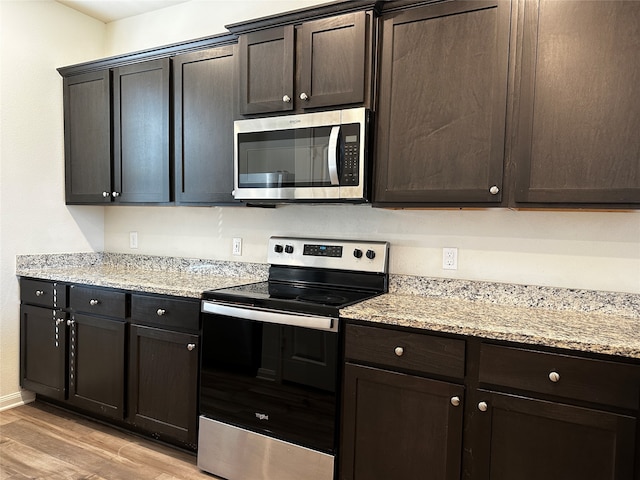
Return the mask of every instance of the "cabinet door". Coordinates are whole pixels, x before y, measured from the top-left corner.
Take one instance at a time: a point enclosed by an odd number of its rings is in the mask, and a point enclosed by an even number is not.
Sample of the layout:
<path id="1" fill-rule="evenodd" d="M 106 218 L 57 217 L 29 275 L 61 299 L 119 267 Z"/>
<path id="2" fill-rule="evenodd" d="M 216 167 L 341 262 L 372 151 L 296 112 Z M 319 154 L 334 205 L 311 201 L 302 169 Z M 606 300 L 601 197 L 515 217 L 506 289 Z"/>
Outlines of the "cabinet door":
<path id="1" fill-rule="evenodd" d="M 196 444 L 198 370 L 198 336 L 131 324 L 129 354 L 129 422 L 157 435 L 177 440 L 195 448 Z"/>
<path id="2" fill-rule="evenodd" d="M 294 108 L 293 98 L 294 94 L 293 84 L 294 72 L 294 26 L 284 26 L 256 32 L 240 35 L 239 40 L 239 105 L 241 114 L 289 111 Z"/>
<path id="3" fill-rule="evenodd" d="M 308 108 L 359 103 L 364 102 L 366 57 L 366 12 L 358 12 L 305 23 L 301 26 L 300 78 L 299 97 L 302 108 Z"/>
<path id="4" fill-rule="evenodd" d="M 66 343 L 67 330 L 64 312 L 51 309 L 26 305 L 22 305 L 20 309 L 21 318 L 20 329 L 20 384 L 23 388 L 45 396 L 59 400 L 64 400 L 66 392 Z"/>
<path id="5" fill-rule="evenodd" d="M 509 47 L 510 3 L 498 0 L 444 2 L 393 14 L 383 20 L 375 170 L 374 203 L 385 204 L 461 203 L 499 203 L 502 198 L 508 55 Z"/>
<path id="6" fill-rule="evenodd" d="M 175 199 L 177 203 L 228 203 L 235 202 L 232 195 L 233 185 L 233 123 L 236 102 L 234 96 L 234 60 L 235 46 L 224 46 L 204 51 L 177 56 L 173 60 L 174 98 Z"/>
<path id="7" fill-rule="evenodd" d="M 640 30 L 640 1 L 541 1 L 525 2 L 519 130 L 515 164 L 517 172 L 516 201 L 548 203 L 640 203 L 640 136 L 637 129 L 640 124 Z"/>
<path id="8" fill-rule="evenodd" d="M 169 59 L 160 59 L 135 64 L 114 69 L 114 186 L 116 201 L 123 202 L 170 202 L 169 145 L 169 124 L 170 66 Z"/>
<path id="9" fill-rule="evenodd" d="M 85 203 L 110 203 L 112 188 L 111 105 L 110 71 L 106 70 L 64 78 L 63 85 L 64 107 L 65 175 L 66 204 Z"/>
<path id="10" fill-rule="evenodd" d="M 472 450 L 474 462 L 479 469 L 472 477 L 493 480 L 545 480 L 552 479 L 575 480 L 595 479 L 600 480 L 629 480 L 633 479 L 636 418 L 612 413 L 550 402 L 484 391 L 480 391 L 479 398 L 487 404 L 486 412 L 478 411 L 474 414 L 475 427 L 481 434 Z"/>
<path id="11" fill-rule="evenodd" d="M 125 345 L 125 322 L 78 314 L 74 314 L 71 323 L 69 347 L 69 402 L 85 410 L 116 419 L 124 419 Z"/>
<path id="12" fill-rule="evenodd" d="M 344 480 L 411 479 L 428 478 L 432 480 L 456 480 L 460 478 L 460 461 L 462 453 L 463 386 L 373 368 L 358 366 L 347 363 L 345 368 L 343 405 L 342 450 L 339 479 Z"/>

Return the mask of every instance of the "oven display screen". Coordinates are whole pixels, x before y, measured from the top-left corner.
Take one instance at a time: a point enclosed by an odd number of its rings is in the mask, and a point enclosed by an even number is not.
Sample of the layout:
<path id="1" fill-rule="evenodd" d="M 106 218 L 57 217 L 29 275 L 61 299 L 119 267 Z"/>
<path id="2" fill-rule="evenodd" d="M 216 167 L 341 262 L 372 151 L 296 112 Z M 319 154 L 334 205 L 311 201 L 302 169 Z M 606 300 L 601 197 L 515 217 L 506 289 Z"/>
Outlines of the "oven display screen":
<path id="1" fill-rule="evenodd" d="M 313 244 L 305 244 L 304 246 L 303 255 L 311 256 L 330 257 L 342 257 L 343 246 L 332 246 Z"/>

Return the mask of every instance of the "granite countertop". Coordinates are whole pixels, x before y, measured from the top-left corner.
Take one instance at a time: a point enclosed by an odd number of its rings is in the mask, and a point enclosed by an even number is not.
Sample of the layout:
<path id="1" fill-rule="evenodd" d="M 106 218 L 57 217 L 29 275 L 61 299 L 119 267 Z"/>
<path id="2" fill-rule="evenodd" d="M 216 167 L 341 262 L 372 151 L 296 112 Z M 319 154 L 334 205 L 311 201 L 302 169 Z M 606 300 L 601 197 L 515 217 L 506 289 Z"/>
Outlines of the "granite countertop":
<path id="1" fill-rule="evenodd" d="M 118 254 L 91 254 L 27 255 L 17 256 L 16 275 L 56 281 L 175 296 L 199 299 L 204 291 L 267 280 L 267 269 L 266 265 L 243 263 L 214 261 L 195 259 L 178 259 L 163 257 Z"/>
<path id="2" fill-rule="evenodd" d="M 482 287 L 473 286 L 474 291 L 463 288 L 463 294 L 452 290 L 460 290 L 460 282 L 452 281 L 447 295 L 443 292 L 441 282 L 432 281 L 435 285 L 428 288 L 431 292 L 409 287 L 407 277 L 400 281 L 392 279 L 391 292 L 341 310 L 341 317 L 382 324 L 393 325 L 484 338 L 640 359 L 640 295 L 531 287 L 484 285 L 493 292 L 481 291 Z M 504 297 L 504 290 L 514 290 L 513 295 Z M 416 279 L 424 284 L 430 280 Z M 476 282 L 465 282 L 467 287 Z"/>
<path id="3" fill-rule="evenodd" d="M 632 294 L 478 282 L 397 275 L 390 275 L 389 293 L 340 310 L 341 317 L 381 324 L 393 325 L 484 338 L 640 359 L 640 294 Z M 269 265 L 208 260 L 107 253 L 82 254 L 20 255 L 16 257 L 16 274 L 20 276 L 200 299 L 202 291 L 267 280 Z"/>

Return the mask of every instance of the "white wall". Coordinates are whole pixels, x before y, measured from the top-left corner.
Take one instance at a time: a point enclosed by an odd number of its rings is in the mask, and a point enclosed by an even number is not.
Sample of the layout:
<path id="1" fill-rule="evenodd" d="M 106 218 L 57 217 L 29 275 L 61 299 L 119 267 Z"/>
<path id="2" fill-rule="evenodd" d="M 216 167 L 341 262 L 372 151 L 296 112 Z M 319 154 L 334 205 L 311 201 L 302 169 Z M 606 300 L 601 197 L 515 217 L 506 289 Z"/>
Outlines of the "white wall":
<path id="1" fill-rule="evenodd" d="M 107 25 L 107 46 L 110 56 L 213 35 L 226 32 L 225 25 L 279 13 L 296 10 L 310 6 L 329 3 L 329 0 L 194 0 L 153 12 L 112 22 Z"/>
<path id="2" fill-rule="evenodd" d="M 640 212 L 557 212 L 497 210 L 382 210 L 368 206 L 326 205 L 289 205 L 271 209 L 232 207 L 201 208 L 193 207 L 111 207 L 105 212 L 105 245 L 107 251 L 222 259 L 266 263 L 266 246 L 269 235 L 290 235 L 385 240 L 391 242 L 390 269 L 391 273 L 462 279 L 640 293 Z M 458 271 L 442 271 L 442 247 L 458 247 Z M 243 238 L 243 256 L 231 256 L 232 237 Z M 139 250 L 129 250 L 129 231 L 138 231 Z"/>
<path id="3" fill-rule="evenodd" d="M 58 67 L 104 56 L 106 29 L 104 24 L 78 13 L 50 0 L 38 1 L 22 1 L 0 0 L 0 269 L 0 409 L 20 401 L 19 378 L 19 299 L 15 265 L 15 254 L 49 252 L 94 251 L 104 249 L 103 207 L 67 208 L 64 203 L 64 181 L 62 79 L 56 71 Z"/>
<path id="4" fill-rule="evenodd" d="M 211 208 L 164 207 L 110 207 L 105 212 L 105 249 L 111 251 L 226 259 L 266 262 L 266 241 L 269 235 L 278 234 L 373 238 L 391 241 L 391 269 L 394 273 L 640 293 L 640 212 L 574 212 L 491 210 L 382 210 L 364 206 L 324 206 L 292 205 L 271 210 L 263 209 L 223 207 Z M 108 24 L 108 54 L 116 54 L 222 32 L 225 24 L 322 2 L 272 1 L 233 2 L 193 0 L 183 4 Z M 459 247 L 459 270 L 452 272 L 441 269 L 441 247 Z M 243 257 L 231 257 L 231 239 L 238 236 L 244 239 Z M 139 250 L 128 249 L 128 231 L 139 232 Z"/>

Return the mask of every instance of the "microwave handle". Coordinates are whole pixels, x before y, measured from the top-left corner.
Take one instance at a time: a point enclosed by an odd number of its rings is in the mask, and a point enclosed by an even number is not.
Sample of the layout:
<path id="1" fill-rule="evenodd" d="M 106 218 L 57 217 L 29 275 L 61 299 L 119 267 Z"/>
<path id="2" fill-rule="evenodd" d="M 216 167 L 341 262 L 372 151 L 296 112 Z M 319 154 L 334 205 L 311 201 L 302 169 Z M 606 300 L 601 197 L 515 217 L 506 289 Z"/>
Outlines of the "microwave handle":
<path id="1" fill-rule="evenodd" d="M 329 140 L 327 162 L 328 160 L 328 168 L 330 179 L 331 185 L 339 185 L 338 166 L 338 142 L 340 130 L 341 126 L 333 126 L 331 130 Z"/>

